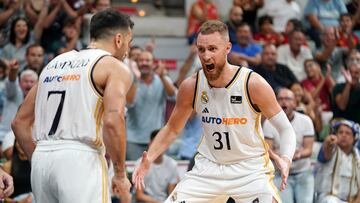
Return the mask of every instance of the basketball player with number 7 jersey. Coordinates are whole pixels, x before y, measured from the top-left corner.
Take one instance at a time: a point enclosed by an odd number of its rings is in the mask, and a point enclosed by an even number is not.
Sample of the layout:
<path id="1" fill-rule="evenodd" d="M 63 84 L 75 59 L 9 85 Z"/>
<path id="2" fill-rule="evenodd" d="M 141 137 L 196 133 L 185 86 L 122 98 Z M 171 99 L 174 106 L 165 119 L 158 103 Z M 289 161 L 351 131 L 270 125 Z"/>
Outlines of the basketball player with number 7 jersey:
<path id="1" fill-rule="evenodd" d="M 125 127 L 125 111 L 126 95 L 132 82 L 132 75 L 129 69 L 120 60 L 124 59 L 132 39 L 132 31 L 133 23 L 129 17 L 113 10 L 105 10 L 93 15 L 90 25 L 90 34 L 91 40 L 88 48 L 80 51 L 71 51 L 60 55 L 55 58 L 43 69 L 37 86 L 31 90 L 17 114 L 12 124 L 13 129 L 18 141 L 31 161 L 31 183 L 36 203 L 110 203 L 107 173 L 107 165 L 105 159 L 105 148 L 113 163 L 115 175 L 112 180 L 112 188 L 115 194 L 123 196 L 129 195 L 130 183 L 126 176 L 125 165 L 126 140 Z"/>

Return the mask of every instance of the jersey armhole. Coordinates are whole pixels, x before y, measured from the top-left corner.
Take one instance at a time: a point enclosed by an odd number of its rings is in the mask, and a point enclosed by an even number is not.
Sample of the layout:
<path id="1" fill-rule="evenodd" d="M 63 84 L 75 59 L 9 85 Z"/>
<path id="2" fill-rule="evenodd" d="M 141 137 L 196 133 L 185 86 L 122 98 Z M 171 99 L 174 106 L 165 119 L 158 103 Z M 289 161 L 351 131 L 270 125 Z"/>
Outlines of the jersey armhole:
<path id="1" fill-rule="evenodd" d="M 251 75 L 253 72 L 254 71 L 250 71 L 248 75 L 247 74 L 246 83 L 246 92 L 248 97 L 249 103 L 252 108 L 253 109 L 258 113 L 260 113 L 261 112 L 259 108 L 255 105 L 253 103 L 251 99 L 251 97 L 249 93 L 248 82 L 249 84 L 249 79 Z"/>
<path id="2" fill-rule="evenodd" d="M 198 89 L 198 85 L 199 75 L 200 70 L 198 70 L 196 76 L 195 88 L 194 93 L 192 105 L 194 111 L 196 111 L 196 102 L 197 98 L 196 98 L 198 94 L 197 93 Z"/>
<path id="3" fill-rule="evenodd" d="M 103 57 L 108 56 L 110 55 L 103 55 L 99 57 L 92 66 L 90 72 L 90 83 L 94 90 L 96 94 L 101 95 L 99 96 L 103 97 L 103 92 L 98 89 L 98 87 L 97 87 L 93 77 L 93 74 L 95 67 L 97 64 Z"/>

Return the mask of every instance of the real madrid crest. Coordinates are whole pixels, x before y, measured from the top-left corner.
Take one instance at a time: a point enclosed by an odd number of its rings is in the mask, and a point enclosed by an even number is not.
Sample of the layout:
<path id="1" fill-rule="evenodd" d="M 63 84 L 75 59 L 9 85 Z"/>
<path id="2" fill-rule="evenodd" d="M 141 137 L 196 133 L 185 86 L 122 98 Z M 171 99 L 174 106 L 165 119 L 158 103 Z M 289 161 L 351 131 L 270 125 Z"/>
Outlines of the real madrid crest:
<path id="1" fill-rule="evenodd" d="M 206 91 L 203 91 L 201 94 L 201 101 L 203 104 L 207 104 L 209 100 L 209 98 Z"/>

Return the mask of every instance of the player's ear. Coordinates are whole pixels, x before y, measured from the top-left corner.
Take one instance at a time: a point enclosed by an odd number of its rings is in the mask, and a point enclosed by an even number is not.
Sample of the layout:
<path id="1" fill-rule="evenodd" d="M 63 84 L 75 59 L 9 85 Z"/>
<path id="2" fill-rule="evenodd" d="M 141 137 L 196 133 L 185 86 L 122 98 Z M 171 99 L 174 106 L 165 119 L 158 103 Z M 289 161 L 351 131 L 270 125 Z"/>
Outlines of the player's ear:
<path id="1" fill-rule="evenodd" d="M 232 46 L 231 42 L 227 42 L 226 45 L 226 49 L 227 55 L 230 53 Z"/>
<path id="2" fill-rule="evenodd" d="M 117 33 L 114 38 L 114 42 L 117 48 L 120 48 L 122 44 L 123 39 L 124 41 L 124 37 L 121 33 Z"/>

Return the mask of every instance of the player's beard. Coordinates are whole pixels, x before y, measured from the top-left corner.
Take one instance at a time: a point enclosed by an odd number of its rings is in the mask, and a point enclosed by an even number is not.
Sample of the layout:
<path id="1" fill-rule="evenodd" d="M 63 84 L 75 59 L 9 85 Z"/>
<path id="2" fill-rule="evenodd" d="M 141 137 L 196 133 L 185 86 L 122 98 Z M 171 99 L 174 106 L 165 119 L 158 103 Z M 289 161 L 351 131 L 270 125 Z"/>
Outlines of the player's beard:
<path id="1" fill-rule="evenodd" d="M 223 71 L 224 67 L 225 67 L 225 63 L 221 63 L 223 64 L 217 65 L 214 64 L 215 68 L 214 66 L 214 71 L 212 72 L 207 72 L 206 67 L 207 66 L 203 67 L 204 71 L 204 73 L 206 77 L 209 82 L 212 81 L 214 81 L 218 79 Z"/>

